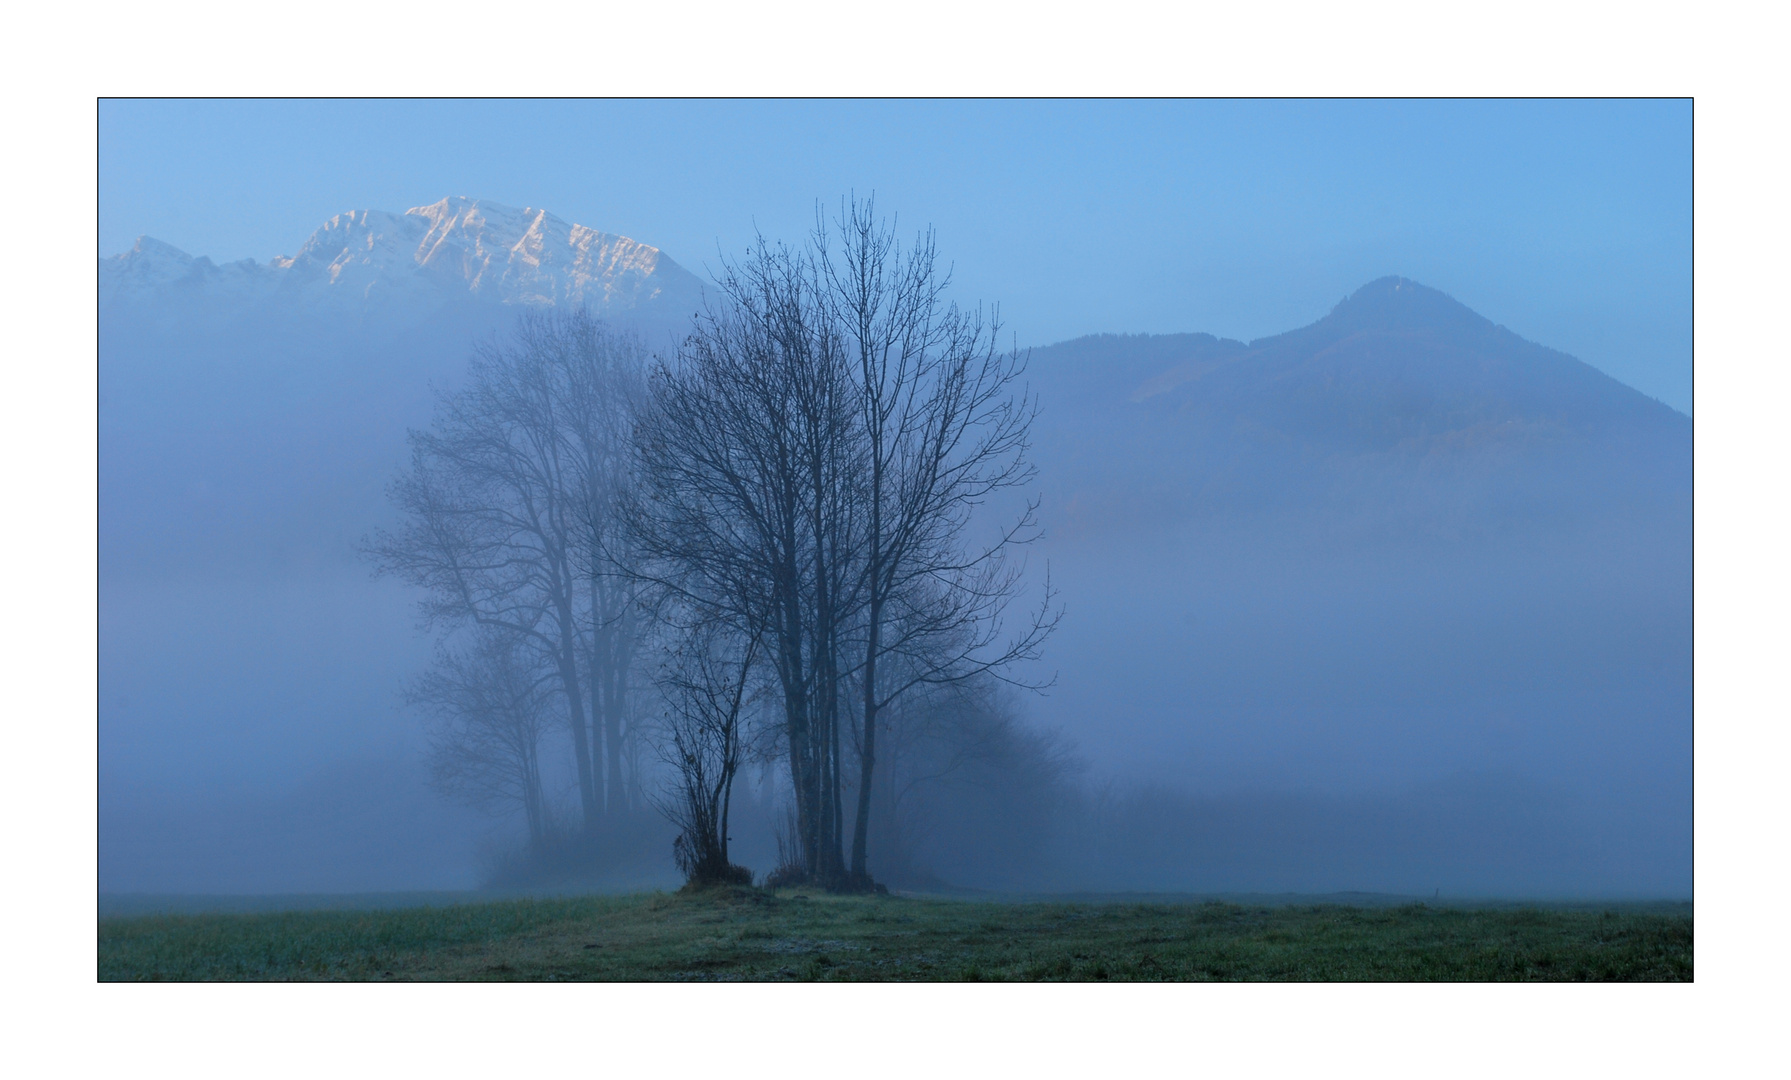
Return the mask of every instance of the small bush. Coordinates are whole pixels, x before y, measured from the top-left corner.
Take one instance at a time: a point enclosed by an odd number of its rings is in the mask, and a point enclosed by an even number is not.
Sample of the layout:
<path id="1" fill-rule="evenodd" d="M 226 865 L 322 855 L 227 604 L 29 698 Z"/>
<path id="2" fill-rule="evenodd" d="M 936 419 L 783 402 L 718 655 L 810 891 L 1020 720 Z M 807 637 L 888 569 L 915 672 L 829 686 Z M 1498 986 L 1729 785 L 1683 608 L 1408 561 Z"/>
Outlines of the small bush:
<path id="1" fill-rule="evenodd" d="M 767 874 L 763 883 L 764 887 L 772 889 L 809 884 L 807 872 L 800 863 L 785 862 Z"/>
<path id="2" fill-rule="evenodd" d="M 684 891 L 725 886 L 752 886 L 754 873 L 748 868 L 735 864 L 728 863 L 715 865 L 706 864 L 698 866 L 688 879 L 684 887 Z"/>
<path id="3" fill-rule="evenodd" d="M 686 883 L 682 891 L 691 891 L 721 886 L 750 886 L 754 880 L 751 869 L 728 862 L 713 844 L 699 856 L 695 845 L 690 842 L 684 833 L 674 839 L 674 857 L 679 867 L 686 875 Z"/>

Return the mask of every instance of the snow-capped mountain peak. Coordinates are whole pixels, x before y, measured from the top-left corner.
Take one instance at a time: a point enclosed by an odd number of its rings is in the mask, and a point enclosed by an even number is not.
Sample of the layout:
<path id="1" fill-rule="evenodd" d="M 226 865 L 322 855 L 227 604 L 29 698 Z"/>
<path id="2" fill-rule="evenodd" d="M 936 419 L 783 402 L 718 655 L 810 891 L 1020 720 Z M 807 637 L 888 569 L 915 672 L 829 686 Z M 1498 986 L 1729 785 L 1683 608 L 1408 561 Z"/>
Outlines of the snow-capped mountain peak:
<path id="1" fill-rule="evenodd" d="M 130 251 L 100 261 L 101 300 L 157 300 L 171 287 L 188 294 L 221 288 L 234 299 L 249 294 L 280 294 L 310 306 L 362 308 L 471 299 L 534 306 L 585 306 L 600 314 L 684 318 L 701 306 L 701 282 L 657 249 L 632 239 L 567 222 L 542 209 L 513 207 L 464 197 L 451 197 L 398 214 L 376 210 L 346 211 L 327 220 L 295 253 L 260 264 L 248 259 L 222 267 L 145 236 Z"/>

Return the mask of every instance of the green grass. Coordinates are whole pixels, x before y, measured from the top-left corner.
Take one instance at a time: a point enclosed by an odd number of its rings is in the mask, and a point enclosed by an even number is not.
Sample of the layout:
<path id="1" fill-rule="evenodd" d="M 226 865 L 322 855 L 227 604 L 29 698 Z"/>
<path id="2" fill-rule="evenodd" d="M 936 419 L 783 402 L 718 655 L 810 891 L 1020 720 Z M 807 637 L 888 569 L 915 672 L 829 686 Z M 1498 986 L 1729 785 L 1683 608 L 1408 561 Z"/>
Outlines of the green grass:
<path id="1" fill-rule="evenodd" d="M 1685 909 L 1609 908 L 1258 906 L 1218 903 L 1001 903 L 903 897 L 866 897 L 734 889 L 695 895 L 669 894 L 543 899 L 393 909 L 116 917 L 99 920 L 99 980 L 982 980 L 1683 981 L 1692 979 L 1692 917 Z"/>

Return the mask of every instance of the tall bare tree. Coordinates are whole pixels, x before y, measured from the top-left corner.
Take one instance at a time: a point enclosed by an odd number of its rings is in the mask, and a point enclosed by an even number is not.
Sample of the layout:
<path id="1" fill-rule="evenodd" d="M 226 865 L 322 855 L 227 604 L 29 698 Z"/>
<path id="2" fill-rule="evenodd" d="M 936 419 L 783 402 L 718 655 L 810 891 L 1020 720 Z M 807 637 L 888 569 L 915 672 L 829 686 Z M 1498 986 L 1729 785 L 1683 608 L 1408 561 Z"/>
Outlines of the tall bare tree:
<path id="1" fill-rule="evenodd" d="M 619 802 L 622 725 L 632 639 L 624 577 L 613 572 L 616 492 L 627 485 L 631 377 L 639 382 L 640 347 L 582 312 L 524 314 L 509 339 L 477 348 L 463 389 L 440 395 L 432 428 L 411 433 L 412 463 L 389 490 L 404 519 L 396 531 L 378 531 L 364 547 L 379 569 L 422 587 L 425 624 L 446 629 L 468 624 L 513 634 L 549 662 L 563 696 L 584 823 L 593 826 L 605 808 L 605 757 L 612 802 Z"/>
<path id="2" fill-rule="evenodd" d="M 856 419 L 851 372 L 822 312 L 813 265 L 802 252 L 761 242 L 744 261 L 726 266 L 719 282 L 723 301 L 699 320 L 677 360 L 655 367 L 649 406 L 639 421 L 641 508 L 634 516 L 643 574 L 659 589 L 735 627 L 764 627 L 766 653 L 781 695 L 785 739 L 806 868 L 822 883 L 844 880 L 840 786 L 841 643 L 855 611 L 857 481 L 863 471 L 852 432 Z"/>
<path id="3" fill-rule="evenodd" d="M 585 584 L 587 605 L 588 686 L 591 703 L 593 778 L 606 813 L 617 814 L 632 809 L 628 776 L 636 693 L 631 674 L 643 631 L 639 623 L 630 531 L 621 518 L 634 483 L 633 423 L 644 396 L 645 358 L 640 343 L 629 337 L 605 335 L 592 320 L 576 320 L 563 324 L 541 344 L 556 353 L 555 364 L 566 373 L 566 421 L 576 438 L 575 497 L 580 509 L 573 561 Z"/>
<path id="4" fill-rule="evenodd" d="M 868 885 L 867 852 L 879 716 L 900 695 L 919 683 L 959 681 L 1008 671 L 1019 661 L 1033 659 L 1062 614 L 1051 610 L 1048 578 L 1043 602 L 1016 636 L 1003 640 L 1003 616 L 1019 590 L 1022 568 L 1009 560 L 1011 550 L 1037 537 L 1036 502 L 1030 502 L 984 546 L 966 545 L 965 535 L 973 511 L 998 493 L 1027 484 L 1035 474 L 1025 457 L 1035 406 L 1016 385 L 1025 368 L 1020 354 L 998 348 L 999 318 L 947 302 L 950 274 L 939 270 L 933 231 L 924 231 L 904 250 L 892 221 L 878 219 L 872 199 L 844 201 L 835 224 L 841 241 L 836 251 L 825 218 L 818 218 L 811 250 L 825 287 L 818 292 L 856 371 L 857 439 L 863 446 L 860 591 L 863 609 L 856 676 L 861 708 L 857 739 L 859 770 L 850 877 Z M 890 655 L 905 660 L 892 672 L 881 664 Z"/>
<path id="5" fill-rule="evenodd" d="M 1017 354 L 996 349 L 997 323 L 947 304 L 930 234 L 904 254 L 867 201 L 841 213 L 845 250 L 835 254 L 823 226 L 801 250 L 759 241 L 743 261 L 723 265 L 719 305 L 701 318 L 676 361 L 657 365 L 638 433 L 642 501 L 635 520 L 644 576 L 685 602 L 709 606 L 721 622 L 766 627 L 766 649 L 783 701 L 783 725 L 806 872 L 830 887 L 870 887 L 866 850 L 879 711 L 912 685 L 1001 671 L 1033 655 L 1055 624 L 1049 597 L 1016 637 L 1003 637 L 1002 617 L 1019 590 L 1021 569 L 1007 555 L 1036 532 L 1031 503 L 985 547 L 964 540 L 973 510 L 991 497 L 1031 479 L 1023 457 L 1033 409 L 1014 385 L 1023 367 Z M 845 863 L 843 793 L 857 788 L 852 863 Z M 898 679 L 879 670 L 891 654 L 905 658 Z M 844 752 L 858 749 L 857 777 L 847 776 Z"/>

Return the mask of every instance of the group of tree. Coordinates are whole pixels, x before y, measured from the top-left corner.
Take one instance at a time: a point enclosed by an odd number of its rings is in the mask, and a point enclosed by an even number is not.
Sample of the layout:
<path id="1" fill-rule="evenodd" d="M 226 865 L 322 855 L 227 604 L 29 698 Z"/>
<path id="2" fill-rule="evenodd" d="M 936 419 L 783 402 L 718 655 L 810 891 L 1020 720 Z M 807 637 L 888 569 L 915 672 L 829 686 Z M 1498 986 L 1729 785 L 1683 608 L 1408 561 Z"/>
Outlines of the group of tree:
<path id="1" fill-rule="evenodd" d="M 834 889 L 868 889 L 880 735 L 905 696 L 935 688 L 1017 681 L 1058 620 L 1047 579 L 1039 605 L 1010 620 L 1024 583 L 1016 550 L 1037 536 L 1036 504 L 1022 498 L 1032 405 L 1020 384 L 1022 356 L 999 347 L 997 318 L 953 305 L 930 230 L 905 247 L 869 201 L 849 201 L 797 247 L 758 240 L 739 261 L 723 261 L 713 299 L 675 352 L 655 357 L 581 312 L 524 315 L 512 342 L 479 349 L 464 388 L 442 395 L 433 428 L 412 434 L 413 462 L 391 489 L 404 523 L 367 545 L 380 568 L 423 588 L 425 619 L 450 633 L 435 666 L 411 691 L 436 716 L 436 778 L 461 795 L 520 803 L 537 838 L 547 827 L 536 746 L 549 725 L 568 731 L 584 829 L 650 801 L 676 823 L 678 864 L 694 882 L 746 879 L 729 859 L 729 807 L 737 773 L 749 758 L 776 759 L 787 779 L 797 850 L 780 874 Z M 1012 507 L 999 522 L 972 521 L 990 503 Z M 644 750 L 669 767 L 649 777 Z"/>
<path id="2" fill-rule="evenodd" d="M 433 427 L 411 433 L 412 462 L 389 490 L 402 519 L 396 530 L 376 532 L 365 547 L 378 568 L 422 588 L 425 626 L 451 633 L 432 670 L 411 690 L 438 720 L 432 758 L 438 780 L 455 793 L 512 798 L 528 811 L 532 838 L 540 842 L 549 826 L 536 747 L 550 723 L 569 733 L 581 824 L 588 829 L 630 810 L 639 800 L 632 667 L 638 645 L 636 589 L 623 564 L 622 499 L 631 483 L 633 410 L 641 395 L 645 358 L 637 345 L 583 313 L 522 315 L 510 340 L 477 347 L 463 388 L 440 394 Z"/>

